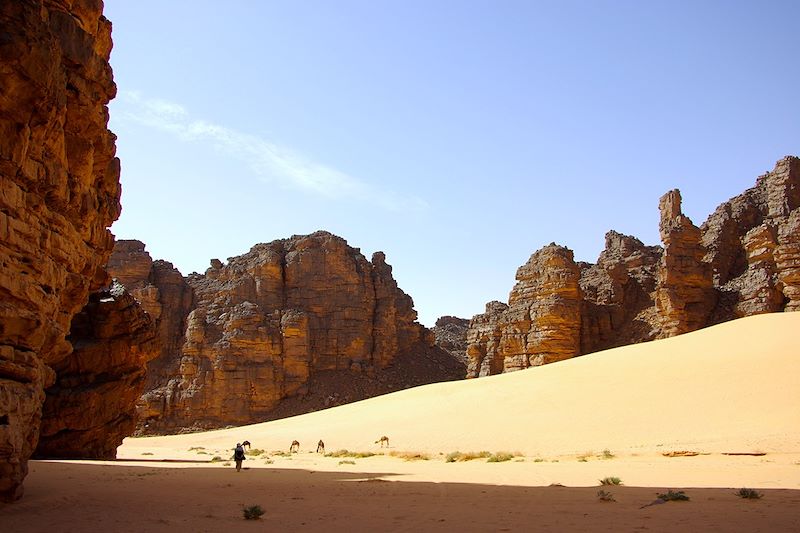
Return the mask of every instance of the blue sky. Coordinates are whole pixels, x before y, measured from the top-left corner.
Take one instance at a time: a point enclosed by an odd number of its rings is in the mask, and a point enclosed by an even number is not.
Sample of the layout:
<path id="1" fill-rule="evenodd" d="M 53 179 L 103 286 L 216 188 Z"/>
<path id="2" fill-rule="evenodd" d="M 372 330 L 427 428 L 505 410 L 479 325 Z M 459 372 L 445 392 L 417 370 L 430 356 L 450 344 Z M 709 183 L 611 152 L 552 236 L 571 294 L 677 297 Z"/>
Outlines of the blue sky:
<path id="1" fill-rule="evenodd" d="M 118 237 L 144 240 L 152 256 L 171 261 L 185 274 L 206 269 L 211 258 L 223 259 L 246 252 L 253 244 L 324 229 L 340 235 L 370 258 L 373 251 L 384 250 L 400 286 L 413 297 L 422 322 L 429 326 L 444 313 L 471 318 L 491 299 L 507 300 L 516 269 L 538 248 L 553 241 L 573 249 L 577 260 L 595 262 L 610 228 L 636 236 L 648 244 L 658 244 L 658 197 L 674 187 L 682 190 L 685 212 L 699 226 L 718 204 L 748 188 L 783 155 L 800 154 L 800 51 L 795 26 L 800 17 L 800 2 L 676 1 L 304 1 L 106 0 L 105 14 L 113 23 L 112 65 L 119 92 L 109 109 L 122 164 L 123 214 L 111 229 Z"/>

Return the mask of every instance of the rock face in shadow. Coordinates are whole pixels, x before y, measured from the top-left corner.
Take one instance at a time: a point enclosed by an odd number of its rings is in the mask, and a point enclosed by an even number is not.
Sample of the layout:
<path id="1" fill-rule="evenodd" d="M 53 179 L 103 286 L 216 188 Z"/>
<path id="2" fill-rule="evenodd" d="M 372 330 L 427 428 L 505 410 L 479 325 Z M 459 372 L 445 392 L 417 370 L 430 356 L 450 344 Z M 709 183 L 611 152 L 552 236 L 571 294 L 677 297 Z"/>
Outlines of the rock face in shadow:
<path id="1" fill-rule="evenodd" d="M 466 341 L 466 334 L 469 328 L 469 320 L 452 316 L 443 316 L 438 318 L 432 330 L 434 334 L 436 346 L 448 352 L 455 358 L 466 366 L 468 359 L 466 355 L 467 342 Z"/>
<path id="2" fill-rule="evenodd" d="M 153 309 L 164 348 L 152 366 L 146 391 L 139 404 L 140 433 L 173 432 L 188 428 L 206 428 L 255 422 L 272 418 L 282 399 L 314 395 L 308 384 L 313 375 L 329 371 L 362 374 L 379 382 L 381 373 L 402 355 L 417 354 L 430 360 L 422 378 L 403 378 L 405 383 L 430 382 L 463 377 L 464 369 L 447 354 L 434 347 L 433 334 L 416 322 L 412 299 L 398 288 L 382 252 L 375 253 L 370 261 L 339 237 L 322 231 L 254 246 L 247 254 L 229 259 L 226 265 L 215 259 L 205 274 L 189 274 L 182 289 L 177 278 L 154 274 L 166 263 L 151 262 L 140 242 L 120 242 L 109 264 L 109 271 L 141 299 L 143 307 Z M 386 393 L 404 384 L 398 379 L 379 390 Z"/>
<path id="3" fill-rule="evenodd" d="M 73 346 L 72 354 L 52 366 L 57 375 L 56 383 L 47 389 L 41 424 L 40 437 L 35 456 L 46 457 L 109 459 L 116 457 L 116 450 L 124 438 L 133 434 L 135 427 L 135 405 L 144 388 L 147 362 L 157 356 L 157 343 L 156 330 L 150 317 L 121 284 L 114 282 L 109 289 L 92 293 L 88 304 L 73 319 L 68 340 Z"/>
<path id="4" fill-rule="evenodd" d="M 111 23 L 102 16 L 102 2 L 86 0 L 0 1 L 0 176 L 0 384 L 0 500 L 20 498 L 28 460 L 37 445 L 45 389 L 56 382 L 55 368 L 73 349 L 66 339 L 73 316 L 86 304 L 89 292 L 104 286 L 107 280 L 103 268 L 114 242 L 108 228 L 120 213 L 119 161 L 115 157 L 114 135 L 107 129 L 107 104 L 116 91 L 108 61 L 111 45 Z"/>
<path id="5" fill-rule="evenodd" d="M 181 274 L 171 263 L 161 260 L 153 261 L 150 255 L 145 249 L 145 244 L 137 240 L 117 240 L 107 266 L 108 272 L 126 288 L 153 320 L 157 333 L 158 352 L 155 358 L 148 362 L 145 390 L 151 390 L 168 381 L 170 377 L 176 374 L 180 361 L 175 355 L 179 352 L 183 344 L 187 318 L 193 307 L 194 294 L 192 289 Z"/>
<path id="6" fill-rule="evenodd" d="M 657 327 L 653 296 L 657 281 L 658 267 L 663 253 L 660 246 L 646 246 L 636 238 L 610 230 L 605 236 L 605 248 L 601 253 L 596 264 L 580 263 L 581 269 L 580 283 L 584 300 L 581 315 L 581 354 L 653 339 L 653 330 Z"/>
<path id="7" fill-rule="evenodd" d="M 754 314 L 798 309 L 800 296 L 798 250 L 798 227 L 800 200 L 800 158 L 787 157 L 777 162 L 773 170 L 759 177 L 754 187 L 720 205 L 701 227 L 703 244 L 706 250 L 704 261 L 710 264 L 713 270 L 714 285 L 718 292 L 719 300 L 712 313 L 711 322 L 716 323 Z"/>
<path id="8" fill-rule="evenodd" d="M 518 282 L 507 303 L 489 302 L 485 313 L 472 317 L 467 335 L 468 377 L 491 375 L 613 347 L 676 335 L 739 317 L 768 312 L 800 310 L 800 158 L 787 157 L 777 162 L 774 170 L 759 177 L 754 187 L 720 205 L 699 229 L 681 212 L 681 192 L 673 189 L 660 199 L 660 232 L 663 246 L 645 246 L 638 239 L 612 231 L 606 234 L 606 245 L 596 264 L 579 263 L 578 291 L 574 289 L 575 272 L 570 251 L 552 244 L 535 253 L 517 275 Z M 534 342 L 540 338 L 555 338 L 556 342 Z M 549 287 L 561 298 L 554 303 Z M 553 261 L 542 261 L 541 257 L 552 257 Z"/>

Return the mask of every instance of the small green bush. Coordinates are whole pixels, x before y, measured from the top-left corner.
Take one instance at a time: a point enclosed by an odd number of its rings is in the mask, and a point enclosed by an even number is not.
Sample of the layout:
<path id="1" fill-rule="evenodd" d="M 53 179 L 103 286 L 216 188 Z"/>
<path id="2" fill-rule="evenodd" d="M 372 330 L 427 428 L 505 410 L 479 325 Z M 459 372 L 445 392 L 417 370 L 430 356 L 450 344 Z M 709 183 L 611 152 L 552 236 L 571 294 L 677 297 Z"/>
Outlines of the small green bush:
<path id="1" fill-rule="evenodd" d="M 687 496 L 683 491 L 674 491 L 671 489 L 666 493 L 658 494 L 658 499 L 665 501 L 687 501 L 691 499 Z"/>
<path id="2" fill-rule="evenodd" d="M 533 462 L 538 463 L 546 461 L 542 458 L 535 458 Z"/>
<path id="3" fill-rule="evenodd" d="M 265 450 L 259 449 L 251 449 L 246 451 L 245 450 L 245 455 L 250 456 L 256 456 L 261 455 L 265 453 Z"/>
<path id="4" fill-rule="evenodd" d="M 145 456 L 150 456 L 155 455 L 151 452 L 144 452 L 140 455 Z"/>
<path id="5" fill-rule="evenodd" d="M 746 488 L 740 488 L 735 494 L 741 498 L 748 499 L 759 499 L 763 497 L 763 494 L 756 491 L 757 490 Z"/>
<path id="6" fill-rule="evenodd" d="M 265 514 L 265 511 L 258 505 L 251 505 L 253 506 L 244 507 L 243 510 L 244 519 L 249 520 L 257 520 L 261 518 L 261 516 Z"/>
<path id="7" fill-rule="evenodd" d="M 341 465 L 345 464 L 354 465 L 356 464 L 356 462 L 352 460 L 342 460 L 337 464 Z"/>
<path id="8" fill-rule="evenodd" d="M 196 447 L 191 447 L 187 450 L 190 451 L 205 450 L 205 447 L 199 446 L 194 446 Z"/>
<path id="9" fill-rule="evenodd" d="M 488 463 L 503 462 L 510 461 L 514 456 L 513 454 L 506 452 L 497 452 L 486 459 Z"/>
<path id="10" fill-rule="evenodd" d="M 611 459 L 615 457 L 615 455 L 608 449 L 604 449 L 599 457 L 603 459 Z"/>
<path id="11" fill-rule="evenodd" d="M 617 485 L 622 485 L 622 480 L 618 477 L 606 477 L 604 478 L 599 480 L 599 483 L 604 486 Z"/>
<path id="12" fill-rule="evenodd" d="M 220 462 L 222 462 L 226 459 L 224 459 L 220 456 L 215 456 L 209 461 L 213 463 Z"/>
<path id="13" fill-rule="evenodd" d="M 616 501 L 612 493 L 601 489 L 597 492 L 597 496 L 601 501 L 614 502 Z"/>

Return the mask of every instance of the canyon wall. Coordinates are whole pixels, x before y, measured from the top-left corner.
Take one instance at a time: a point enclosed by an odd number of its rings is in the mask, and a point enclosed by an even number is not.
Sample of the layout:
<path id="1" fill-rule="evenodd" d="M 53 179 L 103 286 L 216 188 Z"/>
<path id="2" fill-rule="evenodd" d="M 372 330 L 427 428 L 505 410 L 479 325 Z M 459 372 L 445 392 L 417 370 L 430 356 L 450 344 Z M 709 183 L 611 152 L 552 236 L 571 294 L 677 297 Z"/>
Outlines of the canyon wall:
<path id="1" fill-rule="evenodd" d="M 661 246 L 644 246 L 638 239 L 612 231 L 606 234 L 606 245 L 596 264 L 573 263 L 571 250 L 551 244 L 533 254 L 517 274 L 517 282 L 506 304 L 497 301 L 487 304 L 486 312 L 473 317 L 466 335 L 469 378 L 525 368 L 617 346 L 677 335 L 738 317 L 767 312 L 800 310 L 800 159 L 789 156 L 777 162 L 774 170 L 759 177 L 754 187 L 720 205 L 700 228 L 682 213 L 680 191 L 670 191 L 659 200 Z"/>
<path id="2" fill-rule="evenodd" d="M 111 48 L 110 22 L 102 16 L 102 2 L 86 0 L 0 1 L 0 216 L 0 411 L 0 500 L 20 498 L 28 460 L 37 445 L 46 388 L 56 383 L 56 368 L 73 350 L 66 338 L 74 315 L 86 304 L 89 292 L 107 284 L 104 266 L 113 245 L 113 237 L 107 229 L 120 213 L 119 161 L 115 156 L 115 137 L 107 128 L 107 104 L 116 91 L 108 61 Z"/>
<path id="3" fill-rule="evenodd" d="M 340 372 L 342 376 L 357 374 L 387 385 L 378 392 L 387 392 L 403 385 L 462 378 L 465 370 L 450 356 L 434 347 L 433 334 L 416 322 L 412 299 L 398 288 L 382 251 L 374 254 L 371 262 L 342 238 L 322 231 L 254 246 L 248 253 L 229 259 L 226 265 L 214 258 L 205 274 L 192 274 L 181 281 L 168 263 L 152 261 L 139 241 L 119 241 L 109 264 L 109 272 L 129 288 L 156 320 L 163 350 L 151 365 L 145 394 L 139 403 L 140 433 L 172 432 L 191 427 L 204 428 L 255 422 L 273 417 L 282 399 L 315 396 L 312 377 L 327 372 Z M 429 360 L 424 378 L 407 376 L 392 381 L 385 370 L 404 355 L 404 365 L 414 367 L 413 357 Z M 326 404 L 338 403 L 337 397 L 363 397 L 355 392 L 337 391 Z M 308 411 L 323 405 L 309 402 Z"/>
<path id="4" fill-rule="evenodd" d="M 73 318 L 70 334 L 67 339 L 74 347 L 70 355 L 52 366 L 57 375 L 56 382 L 46 389 L 46 399 L 43 409 L 39 441 L 34 457 L 113 459 L 123 439 L 133 434 L 135 427 L 135 405 L 144 388 L 147 362 L 157 355 L 158 348 L 156 331 L 149 315 L 119 283 L 114 283 L 108 288 L 91 294 L 87 305 Z"/>

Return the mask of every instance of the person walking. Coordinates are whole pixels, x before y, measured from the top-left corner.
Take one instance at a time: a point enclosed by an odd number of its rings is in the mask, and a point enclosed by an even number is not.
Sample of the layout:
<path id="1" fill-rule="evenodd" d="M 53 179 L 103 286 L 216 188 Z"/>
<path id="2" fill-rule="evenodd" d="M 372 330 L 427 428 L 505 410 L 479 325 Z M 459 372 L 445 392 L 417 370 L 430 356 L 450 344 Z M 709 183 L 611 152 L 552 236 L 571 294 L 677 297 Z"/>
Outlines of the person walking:
<path id="1" fill-rule="evenodd" d="M 236 467 L 236 471 L 239 472 L 241 469 L 243 460 L 245 460 L 245 454 L 244 449 L 241 443 L 237 443 L 235 448 L 234 455 L 234 459 Z"/>

